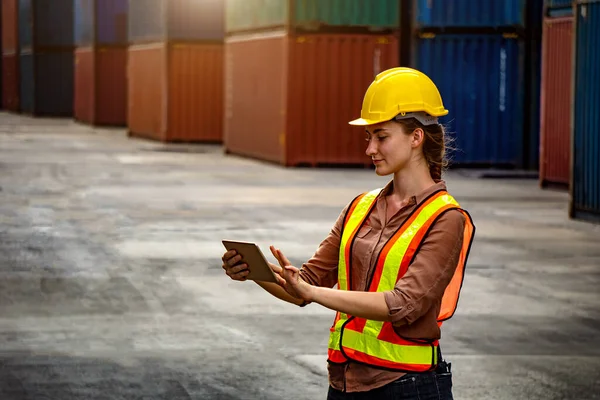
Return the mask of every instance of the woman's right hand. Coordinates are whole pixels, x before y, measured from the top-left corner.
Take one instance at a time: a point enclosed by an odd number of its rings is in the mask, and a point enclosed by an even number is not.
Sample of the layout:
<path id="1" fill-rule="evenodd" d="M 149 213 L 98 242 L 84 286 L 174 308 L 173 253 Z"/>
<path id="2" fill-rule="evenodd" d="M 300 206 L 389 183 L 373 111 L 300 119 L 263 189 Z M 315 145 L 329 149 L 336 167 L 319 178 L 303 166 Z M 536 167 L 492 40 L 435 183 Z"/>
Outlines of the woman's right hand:
<path id="1" fill-rule="evenodd" d="M 222 259 L 223 263 L 222 267 L 226 273 L 232 280 L 243 281 L 247 280 L 247 275 L 249 274 L 248 265 L 245 263 L 241 263 L 243 257 L 234 250 L 230 250 L 223 254 Z"/>

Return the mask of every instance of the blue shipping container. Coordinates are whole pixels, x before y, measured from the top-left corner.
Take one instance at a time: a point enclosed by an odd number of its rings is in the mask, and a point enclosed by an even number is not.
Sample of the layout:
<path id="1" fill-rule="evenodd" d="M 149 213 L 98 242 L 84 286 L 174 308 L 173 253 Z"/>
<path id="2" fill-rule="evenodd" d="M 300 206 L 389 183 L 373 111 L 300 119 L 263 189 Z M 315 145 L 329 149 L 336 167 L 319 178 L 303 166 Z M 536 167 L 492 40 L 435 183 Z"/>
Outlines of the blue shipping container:
<path id="1" fill-rule="evenodd" d="M 526 0 L 416 0 L 416 25 L 420 27 L 492 27 L 519 26 L 521 27 L 525 25 L 525 18 Z"/>
<path id="2" fill-rule="evenodd" d="M 74 67 L 74 54 L 72 50 L 63 52 L 27 53 L 21 55 L 20 60 L 21 84 L 21 108 L 24 113 L 43 116 L 71 116 L 73 112 L 73 89 Z"/>
<path id="3" fill-rule="evenodd" d="M 221 41 L 224 37 L 224 0 L 170 0 L 166 2 L 162 0 L 129 0 L 129 43 L 153 42 L 165 40 L 194 40 Z"/>
<path id="4" fill-rule="evenodd" d="M 523 105 L 524 52 L 523 43 L 517 38 L 499 34 L 489 35 L 442 35 L 424 34 L 416 42 L 416 68 L 428 75 L 437 86 L 441 93 L 445 107 L 449 110 L 449 114 L 441 118 L 441 122 L 447 125 L 449 135 L 455 137 L 455 151 L 451 155 L 452 162 L 456 164 L 484 164 L 490 166 L 512 166 L 521 167 L 524 162 L 524 134 Z"/>
<path id="5" fill-rule="evenodd" d="M 573 162 L 571 216 L 575 218 L 593 221 L 600 221 L 600 115 L 598 111 L 600 107 L 600 1 L 577 4 L 576 15 L 576 49 L 574 117 L 573 148 L 572 158 Z"/>
<path id="6" fill-rule="evenodd" d="M 20 49 L 26 51 L 32 48 L 33 44 L 33 33 L 32 29 L 33 27 L 32 20 L 33 16 L 31 8 L 31 0 L 19 0 L 19 7 L 18 11 L 19 19 L 18 27 L 19 31 L 19 45 Z"/>
<path id="7" fill-rule="evenodd" d="M 19 0 L 19 23 L 20 39 L 21 43 L 20 48 L 25 49 L 40 47 L 74 47 L 74 9 L 73 0 Z"/>
<path id="8" fill-rule="evenodd" d="M 94 41 L 94 4 L 95 0 L 75 0 L 74 5 L 74 26 L 75 42 L 76 46 L 81 47 L 91 46 Z"/>
<path id="9" fill-rule="evenodd" d="M 128 12 L 128 0 L 96 0 L 96 43 L 100 45 L 126 44 L 128 40 L 127 26 Z"/>

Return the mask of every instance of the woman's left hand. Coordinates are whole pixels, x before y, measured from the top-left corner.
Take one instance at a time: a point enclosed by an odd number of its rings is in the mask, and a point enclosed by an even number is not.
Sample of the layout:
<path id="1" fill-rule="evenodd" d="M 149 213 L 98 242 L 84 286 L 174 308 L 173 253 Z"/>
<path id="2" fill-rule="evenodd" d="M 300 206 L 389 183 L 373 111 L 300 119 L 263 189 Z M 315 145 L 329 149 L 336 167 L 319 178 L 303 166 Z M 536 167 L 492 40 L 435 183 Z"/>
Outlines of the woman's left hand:
<path id="1" fill-rule="evenodd" d="M 281 271 L 277 271 L 276 275 L 279 285 L 283 287 L 288 293 L 294 293 L 295 296 L 301 298 L 306 301 L 309 302 L 313 301 L 313 286 L 305 282 L 300 276 L 299 272 L 300 270 L 292 265 L 285 255 L 278 249 L 271 246 L 271 251 L 278 261 L 281 267 Z"/>

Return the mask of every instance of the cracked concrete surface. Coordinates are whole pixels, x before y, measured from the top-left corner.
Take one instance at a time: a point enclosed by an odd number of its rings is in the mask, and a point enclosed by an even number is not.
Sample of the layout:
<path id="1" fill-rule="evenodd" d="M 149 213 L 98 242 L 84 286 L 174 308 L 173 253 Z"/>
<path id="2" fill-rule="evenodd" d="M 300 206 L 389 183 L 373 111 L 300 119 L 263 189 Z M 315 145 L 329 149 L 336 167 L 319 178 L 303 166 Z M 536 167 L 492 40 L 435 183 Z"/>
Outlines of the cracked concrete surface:
<path id="1" fill-rule="evenodd" d="M 257 241 L 265 250 L 269 244 L 277 244 L 297 266 L 310 257 L 346 203 L 358 193 L 386 183 L 371 171 L 291 169 L 223 154 L 219 146 L 166 145 L 127 137 L 124 130 L 93 128 L 62 119 L 38 119 L 0 113 L 0 395 L 0 399 L 325 399 L 327 387 L 325 359 L 328 331 L 334 313 L 315 304 L 302 309 L 277 301 L 251 282 L 231 282 L 220 268 L 221 238 Z M 533 180 L 477 180 L 455 170 L 446 177 L 450 190 L 473 217 L 478 230 L 456 316 L 443 327 L 442 349 L 453 366 L 455 399 L 600 399 L 600 352 L 597 341 L 600 336 L 600 226 L 567 219 L 567 193 L 540 190 Z"/>

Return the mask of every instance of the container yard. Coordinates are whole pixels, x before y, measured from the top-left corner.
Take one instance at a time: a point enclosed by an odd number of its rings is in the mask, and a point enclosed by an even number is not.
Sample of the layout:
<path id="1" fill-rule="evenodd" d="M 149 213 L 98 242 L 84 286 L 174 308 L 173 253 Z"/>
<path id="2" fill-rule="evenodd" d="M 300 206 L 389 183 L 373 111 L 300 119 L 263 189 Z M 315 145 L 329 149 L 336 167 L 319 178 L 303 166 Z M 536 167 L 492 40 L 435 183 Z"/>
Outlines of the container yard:
<path id="1" fill-rule="evenodd" d="M 600 400 L 600 310 L 600 10 L 600 0 L 1 0 L 0 134 L 0 400 L 201 399 L 451 398 L 468 400 L 563 399 Z M 259 246 L 280 284 L 243 281 L 255 261 L 228 259 L 222 240 L 250 242 Z M 287 256 L 287 261 L 268 250 L 271 244 Z M 442 159 L 442 136 L 444 127 L 447 160 Z"/>

